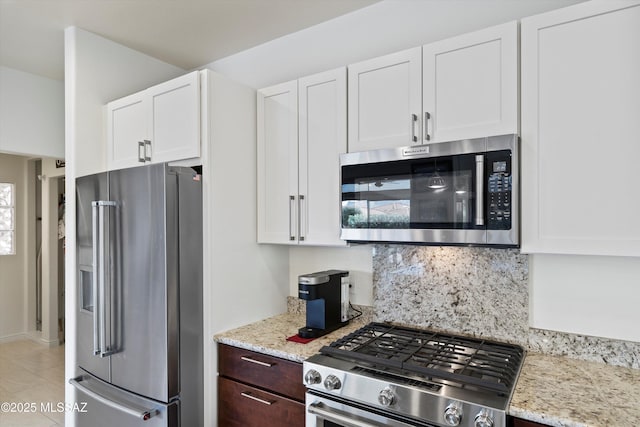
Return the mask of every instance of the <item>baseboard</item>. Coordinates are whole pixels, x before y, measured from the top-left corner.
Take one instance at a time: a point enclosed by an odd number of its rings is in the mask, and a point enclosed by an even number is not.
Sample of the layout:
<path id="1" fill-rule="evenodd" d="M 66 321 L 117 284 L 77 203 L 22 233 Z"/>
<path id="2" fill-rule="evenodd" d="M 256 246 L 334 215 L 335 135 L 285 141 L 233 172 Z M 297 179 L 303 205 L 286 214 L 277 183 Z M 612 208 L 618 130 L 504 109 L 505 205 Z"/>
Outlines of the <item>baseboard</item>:
<path id="1" fill-rule="evenodd" d="M 58 338 L 56 338 L 52 340 L 46 340 L 42 338 L 42 333 L 39 331 L 30 331 L 25 334 L 27 339 L 31 339 L 30 340 L 48 347 L 55 347 L 59 345 L 59 341 Z"/>
<path id="2" fill-rule="evenodd" d="M 53 340 L 46 340 L 42 338 L 40 331 L 32 331 L 30 332 L 13 334 L 0 337 L 0 344 L 8 343 L 10 342 L 22 340 L 29 340 L 48 347 L 55 347 L 59 345 L 59 341 L 57 338 Z"/>
<path id="3" fill-rule="evenodd" d="M 13 334 L 0 337 L 0 344 L 2 344 L 20 340 L 28 339 L 27 335 L 24 333 L 16 333 L 18 334 Z"/>

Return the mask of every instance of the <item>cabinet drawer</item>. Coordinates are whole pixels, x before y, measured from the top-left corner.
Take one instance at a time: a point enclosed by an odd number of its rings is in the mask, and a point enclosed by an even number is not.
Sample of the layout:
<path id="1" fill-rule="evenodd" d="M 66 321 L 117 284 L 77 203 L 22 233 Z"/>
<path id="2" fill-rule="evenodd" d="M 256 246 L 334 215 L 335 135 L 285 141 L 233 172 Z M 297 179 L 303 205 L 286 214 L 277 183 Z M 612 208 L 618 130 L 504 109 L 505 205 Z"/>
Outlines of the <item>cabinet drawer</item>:
<path id="1" fill-rule="evenodd" d="M 303 427 L 305 423 L 305 408 L 304 404 L 243 384 L 218 376 L 218 424 L 222 427 L 251 427 L 255 426 L 266 427 Z"/>
<path id="2" fill-rule="evenodd" d="M 302 364 L 263 354 L 222 344 L 218 344 L 218 370 L 220 375 L 275 392 L 304 403 L 305 387 L 303 383 Z"/>

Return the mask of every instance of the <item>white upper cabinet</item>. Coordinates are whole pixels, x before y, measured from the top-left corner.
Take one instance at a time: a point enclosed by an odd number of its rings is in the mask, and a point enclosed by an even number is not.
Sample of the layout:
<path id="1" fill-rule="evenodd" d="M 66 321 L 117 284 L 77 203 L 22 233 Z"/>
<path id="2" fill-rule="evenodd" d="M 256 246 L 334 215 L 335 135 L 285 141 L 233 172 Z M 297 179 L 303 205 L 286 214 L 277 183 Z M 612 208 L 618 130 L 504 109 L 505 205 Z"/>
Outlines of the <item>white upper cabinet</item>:
<path id="1" fill-rule="evenodd" d="M 297 238 L 296 230 L 298 206 L 298 108 L 297 81 L 292 81 L 259 90 L 257 94 L 257 127 L 258 231 L 258 243 L 295 243 Z"/>
<path id="2" fill-rule="evenodd" d="M 144 154 L 145 144 L 148 134 L 147 122 L 148 100 L 144 92 L 139 92 L 109 103 L 107 107 L 108 117 L 107 132 L 108 168 L 112 170 L 134 166 L 145 162 Z"/>
<path id="3" fill-rule="evenodd" d="M 339 155 L 345 153 L 347 148 L 347 136 L 346 67 L 299 79 L 298 83 L 299 97 L 299 225 L 298 240 L 300 244 L 344 246 L 346 242 L 340 239 L 341 218 L 340 199 L 340 178 Z"/>
<path id="4" fill-rule="evenodd" d="M 518 133 L 518 23 L 512 22 L 493 27 L 355 64 L 349 66 L 349 114 L 348 147 L 351 152 L 514 133 Z"/>
<path id="5" fill-rule="evenodd" d="M 151 157 L 154 162 L 163 162 L 198 157 L 200 156 L 200 96 L 199 73 L 194 72 L 155 86 L 147 90 L 150 106 L 149 115 L 150 131 L 149 138 L 151 142 L 152 153 Z"/>
<path id="6" fill-rule="evenodd" d="M 352 152 L 416 144 L 421 138 L 419 117 L 422 111 L 422 65 L 421 48 L 419 47 L 354 64 L 348 66 L 348 115 L 349 119 L 348 136 L 348 149 Z"/>
<path id="7" fill-rule="evenodd" d="M 196 71 L 137 93 L 111 102 L 107 104 L 107 135 L 108 169 L 112 170 L 135 166 L 145 163 L 181 160 L 200 156 L 200 95 L 199 72 Z"/>
<path id="8" fill-rule="evenodd" d="M 518 25 L 516 21 L 433 43 L 423 46 L 423 143 L 438 142 L 504 134 L 518 133 Z"/>
<path id="9" fill-rule="evenodd" d="M 522 20 L 522 240 L 522 252 L 604 255 L 640 256 L 640 199 L 638 189 L 638 164 L 640 150 L 640 1 L 612 1 L 583 3 Z"/>
<path id="10" fill-rule="evenodd" d="M 340 227 L 339 154 L 346 152 L 346 68 L 341 68 L 266 88 L 258 91 L 257 119 L 258 167 L 258 243 L 267 243 L 343 246 L 345 242 L 339 239 Z"/>

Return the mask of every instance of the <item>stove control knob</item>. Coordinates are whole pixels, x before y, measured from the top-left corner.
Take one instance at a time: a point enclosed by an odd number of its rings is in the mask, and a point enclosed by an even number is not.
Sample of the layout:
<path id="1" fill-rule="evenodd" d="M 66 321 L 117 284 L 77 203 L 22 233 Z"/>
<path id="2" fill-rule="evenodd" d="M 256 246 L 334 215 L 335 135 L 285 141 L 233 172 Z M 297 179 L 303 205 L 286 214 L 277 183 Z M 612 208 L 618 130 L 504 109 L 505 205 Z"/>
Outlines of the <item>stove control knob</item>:
<path id="1" fill-rule="evenodd" d="M 341 383 L 339 378 L 333 375 L 328 375 L 324 382 L 324 387 L 328 390 L 335 390 L 340 388 L 341 387 Z"/>
<path id="2" fill-rule="evenodd" d="M 447 425 L 453 426 L 457 426 L 461 423 L 463 412 L 462 414 L 462 409 L 459 404 L 454 403 L 450 403 L 446 408 L 444 414 L 444 418 Z"/>
<path id="3" fill-rule="evenodd" d="M 494 425 L 493 419 L 492 416 L 486 411 L 484 410 L 482 411 L 476 415 L 474 425 L 476 427 L 493 427 Z"/>
<path id="4" fill-rule="evenodd" d="M 321 381 L 321 376 L 319 372 L 313 369 L 310 369 L 306 374 L 304 378 L 306 384 L 309 385 L 319 384 Z"/>
<path id="5" fill-rule="evenodd" d="M 392 405 L 395 401 L 395 396 L 392 390 L 388 388 L 386 388 L 379 392 L 378 401 L 382 406 L 388 406 Z"/>

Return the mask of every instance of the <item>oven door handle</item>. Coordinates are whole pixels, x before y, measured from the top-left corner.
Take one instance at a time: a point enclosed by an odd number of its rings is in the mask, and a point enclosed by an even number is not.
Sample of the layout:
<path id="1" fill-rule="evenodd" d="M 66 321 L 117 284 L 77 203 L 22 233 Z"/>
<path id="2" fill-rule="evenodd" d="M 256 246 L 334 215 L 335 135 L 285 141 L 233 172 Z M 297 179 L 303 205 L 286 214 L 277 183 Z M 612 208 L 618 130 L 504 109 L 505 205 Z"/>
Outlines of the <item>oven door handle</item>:
<path id="1" fill-rule="evenodd" d="M 353 419 L 352 415 L 343 412 L 335 409 L 331 409 L 322 403 L 311 403 L 306 411 L 328 421 L 338 424 L 345 427 L 384 427 L 383 425 L 369 421 L 362 421 L 357 419 Z"/>

